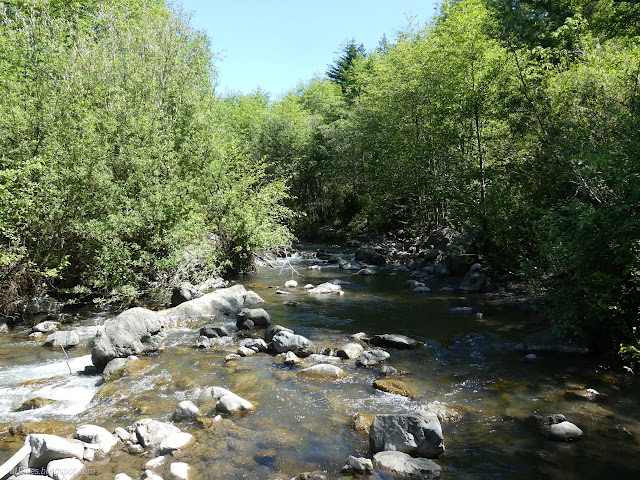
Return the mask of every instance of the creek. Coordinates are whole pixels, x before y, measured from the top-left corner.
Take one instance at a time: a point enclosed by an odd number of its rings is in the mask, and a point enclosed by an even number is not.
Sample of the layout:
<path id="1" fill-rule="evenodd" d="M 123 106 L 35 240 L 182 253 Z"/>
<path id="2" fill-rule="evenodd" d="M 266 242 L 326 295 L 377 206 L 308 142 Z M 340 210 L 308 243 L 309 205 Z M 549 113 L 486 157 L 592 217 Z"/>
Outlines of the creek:
<path id="1" fill-rule="evenodd" d="M 257 404 L 256 412 L 228 417 L 207 429 L 195 424 L 179 424 L 196 437 L 197 445 L 177 454 L 181 460 L 195 466 L 201 479 L 246 479 L 290 478 L 304 471 L 326 471 L 335 478 L 349 455 L 369 457 L 367 437 L 353 429 L 353 415 L 366 414 L 405 412 L 436 401 L 456 409 L 461 418 L 443 424 L 446 452 L 437 461 L 444 469 L 441 479 L 536 479 L 637 478 L 640 473 L 640 382 L 628 375 L 607 371 L 596 357 L 540 353 L 534 362 L 522 362 L 523 353 L 513 347 L 527 335 L 544 328 L 535 313 L 494 303 L 485 296 L 448 292 L 412 293 L 405 285 L 408 276 L 381 269 L 377 276 L 357 276 L 334 265 L 323 265 L 319 271 L 308 268 L 319 261 L 297 257 L 291 263 L 302 276 L 294 276 L 300 285 L 288 295 L 275 294 L 293 274 L 282 261 L 236 281 L 261 295 L 274 324 L 284 325 L 315 342 L 317 351 L 342 346 L 355 332 L 404 334 L 425 344 L 412 350 L 389 350 L 391 357 L 387 364 L 407 373 L 400 377 L 416 395 L 409 398 L 376 390 L 371 386 L 378 377 L 378 369 L 358 368 L 354 362 L 317 354 L 303 360 L 305 364 L 333 362 L 349 373 L 345 378 L 334 381 L 303 378 L 273 355 L 259 354 L 224 364 L 224 357 L 238 348 L 240 340 L 234 335 L 213 350 L 193 349 L 201 325 L 214 322 L 236 332 L 234 318 L 193 318 L 169 329 L 164 352 L 143 357 L 140 372 L 102 385 L 100 376 L 74 374 L 90 364 L 91 345 L 97 326 L 114 313 L 89 310 L 75 328 L 82 342 L 70 352 L 68 364 L 62 352 L 51 350 L 19 333 L 0 334 L 0 412 L 0 464 L 21 446 L 22 438 L 11 441 L 8 428 L 21 423 L 44 433 L 70 434 L 81 424 L 92 423 L 112 430 L 146 417 L 169 422 L 178 402 L 195 398 L 202 387 L 218 384 Z M 573 444 L 548 440 L 525 420 L 529 415 L 561 413 L 583 430 L 585 437 Z M 137 479 L 147 459 L 121 452 L 99 464 L 91 478 L 110 480 L 121 471 Z M 311 296 L 301 287 L 307 283 L 317 284 L 336 279 L 344 280 L 345 295 Z M 566 393 L 592 388 L 609 398 L 600 404 L 573 398 Z M 25 400 L 38 396 L 52 401 L 36 410 L 15 411 Z M 449 314 L 452 307 L 469 306 L 483 316 Z M 298 301 L 297 307 L 283 305 L 283 301 Z M 375 472 L 370 478 L 383 479 L 384 475 Z"/>

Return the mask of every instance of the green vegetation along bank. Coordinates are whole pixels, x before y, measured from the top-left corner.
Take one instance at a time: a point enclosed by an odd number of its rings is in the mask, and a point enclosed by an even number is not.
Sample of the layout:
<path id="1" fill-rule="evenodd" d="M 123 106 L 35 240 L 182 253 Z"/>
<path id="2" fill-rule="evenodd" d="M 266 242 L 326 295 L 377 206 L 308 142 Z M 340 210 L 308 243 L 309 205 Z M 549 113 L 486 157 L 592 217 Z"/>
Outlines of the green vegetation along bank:
<path id="1" fill-rule="evenodd" d="M 248 268 L 253 249 L 288 242 L 287 224 L 300 236 L 316 240 L 341 234 L 371 237 L 399 228 L 416 236 L 447 226 L 480 232 L 476 254 L 493 275 L 510 274 L 547 296 L 550 314 L 564 334 L 606 337 L 609 348 L 637 358 L 640 321 L 640 86 L 640 6 L 633 2 L 606 0 L 505 1 L 499 0 L 445 1 L 438 16 L 426 26 L 411 25 L 370 52 L 351 40 L 323 78 L 314 78 L 274 102 L 262 93 L 221 97 L 214 94 L 215 70 L 207 39 L 189 26 L 188 17 L 158 1 L 2 2 L 0 97 L 0 214 L 2 218 L 0 269 L 4 310 L 43 283 L 105 291 L 129 286 L 138 289 L 149 279 L 189 277 L 193 272 Z"/>

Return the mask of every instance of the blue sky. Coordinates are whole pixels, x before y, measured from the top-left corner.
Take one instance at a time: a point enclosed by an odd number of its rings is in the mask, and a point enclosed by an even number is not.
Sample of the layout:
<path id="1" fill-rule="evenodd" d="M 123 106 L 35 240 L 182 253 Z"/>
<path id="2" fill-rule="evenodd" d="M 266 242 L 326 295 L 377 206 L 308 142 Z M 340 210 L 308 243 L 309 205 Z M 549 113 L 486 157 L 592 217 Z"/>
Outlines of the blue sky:
<path id="1" fill-rule="evenodd" d="M 232 91 L 250 93 L 259 87 L 274 98 L 316 74 L 323 74 L 337 56 L 342 44 L 353 37 L 368 50 L 375 48 L 384 33 L 390 41 L 394 38 L 394 32 L 407 26 L 410 15 L 421 25 L 432 18 L 437 9 L 435 0 L 368 0 L 324 0 L 320 1 L 266 0 L 181 0 L 185 10 L 194 13 L 192 25 L 207 32 L 212 42 L 212 51 L 218 52 L 219 92 Z"/>

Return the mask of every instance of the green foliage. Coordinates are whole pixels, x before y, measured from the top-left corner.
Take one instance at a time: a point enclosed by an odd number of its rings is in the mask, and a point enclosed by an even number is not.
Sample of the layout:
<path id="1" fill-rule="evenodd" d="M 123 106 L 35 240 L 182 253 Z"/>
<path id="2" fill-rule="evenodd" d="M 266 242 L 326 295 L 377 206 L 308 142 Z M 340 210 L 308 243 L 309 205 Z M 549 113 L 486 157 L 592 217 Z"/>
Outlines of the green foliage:
<path id="1" fill-rule="evenodd" d="M 20 298 L 46 283 L 61 286 L 83 285 L 100 292 L 115 291 L 126 299 L 151 279 L 181 272 L 193 245 L 204 243 L 199 260 L 204 273 L 250 268 L 252 249 L 286 242 L 289 236 L 283 225 L 291 212 L 281 204 L 287 196 L 285 182 L 268 180 L 265 163 L 249 158 L 242 146 L 244 132 L 230 130 L 224 119 L 225 106 L 213 95 L 214 70 L 207 37 L 192 28 L 183 13 L 155 0 L 115 0 L 78 5 L 73 2 L 23 2 L 3 5 L 0 11 L 0 83 L 5 94 L 0 99 L 0 282 L 4 288 L 3 309 L 13 310 Z"/>

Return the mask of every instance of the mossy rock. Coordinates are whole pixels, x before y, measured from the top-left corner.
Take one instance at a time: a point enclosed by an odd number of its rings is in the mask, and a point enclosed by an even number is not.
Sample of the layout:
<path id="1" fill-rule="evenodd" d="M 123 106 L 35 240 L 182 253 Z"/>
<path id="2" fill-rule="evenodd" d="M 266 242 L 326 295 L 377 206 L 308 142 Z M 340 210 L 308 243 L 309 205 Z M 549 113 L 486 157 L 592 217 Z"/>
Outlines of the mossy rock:
<path id="1" fill-rule="evenodd" d="M 39 409 L 53 402 L 53 400 L 40 397 L 35 397 L 26 401 L 19 407 L 15 411 L 19 412 L 23 411 Z"/>
<path id="2" fill-rule="evenodd" d="M 402 380 L 394 378 L 386 378 L 382 379 L 374 380 L 373 386 L 375 389 L 390 393 L 412 398 L 420 397 L 420 393 L 413 386 Z"/>

